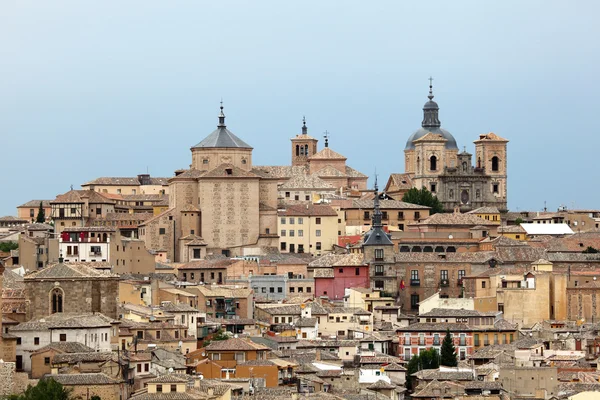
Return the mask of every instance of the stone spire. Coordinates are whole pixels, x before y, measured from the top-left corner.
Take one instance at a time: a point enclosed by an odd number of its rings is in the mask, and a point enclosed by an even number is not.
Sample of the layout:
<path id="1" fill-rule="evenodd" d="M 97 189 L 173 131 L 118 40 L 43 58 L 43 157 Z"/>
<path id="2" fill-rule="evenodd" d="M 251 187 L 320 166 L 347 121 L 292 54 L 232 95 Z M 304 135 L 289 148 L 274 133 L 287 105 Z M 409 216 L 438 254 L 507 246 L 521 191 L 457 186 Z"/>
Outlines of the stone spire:
<path id="1" fill-rule="evenodd" d="M 307 129 L 305 117 L 303 115 L 303 120 L 302 133 L 303 135 L 307 135 Z"/>
<path id="2" fill-rule="evenodd" d="M 372 220 L 372 225 L 374 228 L 377 227 L 382 227 L 382 213 L 380 209 L 380 201 L 379 196 L 377 179 L 377 175 L 375 175 L 374 194 L 375 192 L 374 201 L 374 210 Z"/>
<path id="3" fill-rule="evenodd" d="M 220 104 L 220 108 L 219 121 L 218 127 L 226 127 L 225 122 L 225 116 L 223 110 L 224 109 L 223 105 L 223 101 L 221 100 Z"/>
<path id="4" fill-rule="evenodd" d="M 441 123 L 438 116 L 439 110 L 438 104 L 433 100 L 434 97 L 432 89 L 432 84 L 433 78 L 430 77 L 429 94 L 428 96 L 429 100 L 423 107 L 424 117 L 422 124 L 422 128 L 439 128 L 441 125 Z"/>

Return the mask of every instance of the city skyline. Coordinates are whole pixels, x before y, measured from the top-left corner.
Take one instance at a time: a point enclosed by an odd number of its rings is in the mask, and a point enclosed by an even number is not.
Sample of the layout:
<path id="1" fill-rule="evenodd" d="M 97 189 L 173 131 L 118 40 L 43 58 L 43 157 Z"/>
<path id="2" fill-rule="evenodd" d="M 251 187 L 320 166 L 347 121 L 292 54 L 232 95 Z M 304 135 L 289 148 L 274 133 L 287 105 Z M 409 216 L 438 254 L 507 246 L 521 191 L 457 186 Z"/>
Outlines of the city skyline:
<path id="1" fill-rule="evenodd" d="M 0 215 L 14 215 L 16 206 L 32 199 L 50 199 L 99 176 L 133 176 L 148 171 L 153 176 L 172 176 L 175 170 L 189 165 L 189 148 L 209 134 L 216 126 L 219 102 L 223 97 L 229 130 L 254 147 L 253 157 L 255 165 L 289 165 L 289 139 L 300 132 L 304 115 L 310 132 L 323 148 L 323 132 L 329 131 L 331 148 L 348 157 L 348 165 L 370 176 L 369 187 L 376 169 L 381 187 L 390 173 L 404 172 L 403 151 L 407 138 L 420 126 L 431 75 L 442 126 L 454 135 L 461 150 L 474 151 L 473 139 L 490 131 L 508 139 L 508 204 L 511 211 L 553 209 L 563 204 L 570 208 L 593 208 L 598 189 L 590 183 L 594 169 L 594 151 L 600 140 L 590 133 L 590 119 L 598 105 L 594 95 L 599 88 L 593 74 L 598 45 L 593 40 L 599 29 L 591 20 L 596 3 L 576 10 L 555 2 L 507 3 L 489 6 L 467 1 L 455 7 L 437 2 L 426 5 L 399 5 L 391 2 L 368 6 L 354 2 L 345 7 L 312 3 L 300 6 L 263 2 L 257 5 L 184 3 L 176 9 L 156 4 L 141 7 L 93 6 L 64 1 L 63 7 L 6 5 L 0 34 L 14 39 L 2 45 L 8 61 L 1 66 L 0 128 L 5 143 L 4 165 L 18 165 L 18 171 L 4 175 L 9 194 L 0 198 Z M 512 12 L 516 3 L 520 12 Z"/>

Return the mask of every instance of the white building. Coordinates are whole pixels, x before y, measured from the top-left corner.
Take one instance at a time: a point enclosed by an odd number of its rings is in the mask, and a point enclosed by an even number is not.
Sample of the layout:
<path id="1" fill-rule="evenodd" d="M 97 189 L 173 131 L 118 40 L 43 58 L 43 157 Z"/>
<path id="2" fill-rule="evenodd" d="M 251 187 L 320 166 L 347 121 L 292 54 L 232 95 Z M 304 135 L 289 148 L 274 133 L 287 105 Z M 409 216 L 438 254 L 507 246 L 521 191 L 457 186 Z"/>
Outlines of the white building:
<path id="1" fill-rule="evenodd" d="M 64 262 L 108 262 L 110 259 L 110 236 L 115 230 L 112 228 L 97 226 L 91 227 L 68 227 L 63 230 L 59 237 L 59 255 L 64 258 Z"/>
<path id="2" fill-rule="evenodd" d="M 118 322 L 98 313 L 77 314 L 63 313 L 56 313 L 41 319 L 33 320 L 20 324 L 10 329 L 10 333 L 18 337 L 16 351 L 17 369 L 21 369 L 27 372 L 31 372 L 31 353 L 54 342 L 75 342 L 83 344 L 97 351 L 112 351 L 111 342 L 114 335 L 118 335 L 116 326 Z"/>
<path id="3" fill-rule="evenodd" d="M 184 303 L 175 304 L 171 302 L 166 301 L 161 304 L 162 310 L 166 313 L 174 316 L 174 323 L 177 325 L 182 325 L 187 326 L 188 332 L 188 336 L 198 337 L 197 332 L 197 325 L 201 316 L 205 317 L 205 313 L 201 313 L 198 309 Z"/>

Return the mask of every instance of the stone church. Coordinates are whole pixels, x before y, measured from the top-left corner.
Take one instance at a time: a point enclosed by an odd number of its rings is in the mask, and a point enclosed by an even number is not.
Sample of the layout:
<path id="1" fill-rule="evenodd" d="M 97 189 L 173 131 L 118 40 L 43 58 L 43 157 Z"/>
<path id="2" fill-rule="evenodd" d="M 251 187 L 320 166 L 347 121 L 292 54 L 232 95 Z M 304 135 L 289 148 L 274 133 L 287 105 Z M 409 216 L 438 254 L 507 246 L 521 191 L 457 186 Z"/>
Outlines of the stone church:
<path id="1" fill-rule="evenodd" d="M 322 190 L 338 191 L 365 189 L 368 177 L 346 165 L 346 158 L 330 149 L 327 144 L 321 151 L 317 151 L 317 140 L 308 136 L 305 123 L 301 134 L 292 138 L 292 161 L 290 166 L 254 166 L 251 146 L 233 133 L 226 126 L 222 104 L 217 129 L 197 144 L 191 148 L 192 162 L 189 169 L 175 171 L 175 176 L 169 179 L 169 209 L 139 225 L 140 238 L 145 241 L 147 248 L 163 253 L 167 260 L 185 262 L 204 258 L 208 254 L 221 254 L 232 256 L 260 253 L 263 248 L 278 248 L 279 240 L 277 233 L 277 208 L 280 197 L 294 192 L 293 188 L 283 188 L 283 195 L 278 191 L 287 183 L 292 181 L 302 188 L 302 201 L 311 201 L 312 197 L 305 192 L 312 190 L 307 183 Z"/>
<path id="2" fill-rule="evenodd" d="M 446 212 L 450 212 L 458 208 L 463 212 L 486 206 L 495 207 L 502 211 L 507 211 L 507 140 L 493 133 L 481 134 L 475 142 L 475 157 L 465 149 L 460 153 L 455 139 L 450 132 L 442 128 L 439 116 L 439 106 L 433 99 L 432 85 L 431 84 L 428 99 L 423 108 L 424 117 L 420 128 L 409 137 L 404 150 L 405 156 L 405 174 L 391 174 L 386 187 L 387 194 L 401 198 L 407 187 L 426 188 L 438 197 Z"/>

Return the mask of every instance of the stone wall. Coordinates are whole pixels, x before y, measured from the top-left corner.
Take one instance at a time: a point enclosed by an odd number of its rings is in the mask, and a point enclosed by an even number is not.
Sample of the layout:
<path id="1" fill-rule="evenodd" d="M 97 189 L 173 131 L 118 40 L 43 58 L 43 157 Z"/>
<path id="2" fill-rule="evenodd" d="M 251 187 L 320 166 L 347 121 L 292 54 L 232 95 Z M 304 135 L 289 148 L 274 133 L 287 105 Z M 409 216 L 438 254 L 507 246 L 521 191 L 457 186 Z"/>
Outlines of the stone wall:
<path id="1" fill-rule="evenodd" d="M 37 380 L 29 380 L 27 373 L 22 373 L 16 372 L 16 365 L 12 362 L 6 362 L 0 361 L 0 397 L 6 396 L 12 394 L 22 394 L 27 388 L 29 384 L 33 386 L 37 384 Z"/>
<path id="2" fill-rule="evenodd" d="M 55 288 L 60 288 L 63 292 L 63 312 L 82 313 L 99 312 L 111 318 L 117 318 L 118 293 L 118 279 L 103 280 L 97 279 L 92 279 L 88 280 L 48 281 L 25 281 L 26 291 L 26 298 L 30 302 L 29 315 L 29 319 L 39 319 L 50 314 L 51 298 L 50 292 Z"/>

